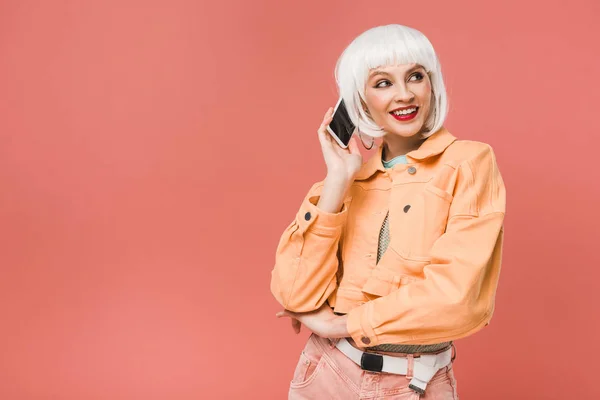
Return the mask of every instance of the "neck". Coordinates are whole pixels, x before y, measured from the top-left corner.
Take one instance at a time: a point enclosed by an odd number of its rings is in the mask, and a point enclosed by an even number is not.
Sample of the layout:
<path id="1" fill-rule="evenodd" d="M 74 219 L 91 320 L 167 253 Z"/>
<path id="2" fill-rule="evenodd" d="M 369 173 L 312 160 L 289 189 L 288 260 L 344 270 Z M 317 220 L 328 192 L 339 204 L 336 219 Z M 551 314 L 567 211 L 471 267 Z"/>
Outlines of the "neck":
<path id="1" fill-rule="evenodd" d="M 391 160 L 395 157 L 409 153 L 410 151 L 418 149 L 425 139 L 421 138 L 421 134 L 417 134 L 413 136 L 408 138 L 400 136 L 392 135 L 388 135 L 384 136 L 383 141 L 383 159 L 387 161 Z"/>

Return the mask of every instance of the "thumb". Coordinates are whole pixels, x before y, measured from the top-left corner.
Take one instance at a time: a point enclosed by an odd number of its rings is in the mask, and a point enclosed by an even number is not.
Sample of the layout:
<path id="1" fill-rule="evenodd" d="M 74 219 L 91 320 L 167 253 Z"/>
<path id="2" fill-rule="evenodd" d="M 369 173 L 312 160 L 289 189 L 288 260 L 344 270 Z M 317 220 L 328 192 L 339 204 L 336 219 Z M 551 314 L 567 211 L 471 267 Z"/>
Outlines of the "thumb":
<path id="1" fill-rule="evenodd" d="M 349 149 L 351 154 L 360 155 L 359 147 L 358 146 L 356 141 L 356 137 L 352 137 L 349 143 L 348 149 Z"/>
<path id="2" fill-rule="evenodd" d="M 360 150 L 358 148 L 358 143 L 355 141 L 357 140 L 356 137 L 353 137 L 348 144 L 348 150 L 350 150 L 350 154 L 352 154 L 363 157 L 362 156 L 362 154 L 360 154 Z"/>

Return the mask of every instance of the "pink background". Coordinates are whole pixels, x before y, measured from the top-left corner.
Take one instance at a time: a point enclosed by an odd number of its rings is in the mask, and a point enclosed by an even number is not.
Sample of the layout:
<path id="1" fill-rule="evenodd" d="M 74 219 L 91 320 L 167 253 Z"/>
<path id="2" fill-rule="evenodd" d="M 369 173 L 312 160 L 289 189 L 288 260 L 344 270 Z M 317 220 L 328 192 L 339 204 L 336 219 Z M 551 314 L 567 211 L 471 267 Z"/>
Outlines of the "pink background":
<path id="1" fill-rule="evenodd" d="M 151 1 L 13 1 L 0 1 L 0 399 L 283 399 L 307 331 L 296 337 L 288 321 L 274 318 L 280 308 L 268 291 L 276 243 L 312 183 L 324 177 L 325 169 L 315 132 L 325 112 L 337 99 L 333 75 L 336 58 L 353 38 L 368 28 L 394 22 L 424 31 L 438 50 L 452 104 L 446 126 L 456 137 L 487 142 L 494 146 L 508 191 L 503 268 L 494 319 L 486 330 L 457 342 L 456 374 L 461 400 L 598 398 L 599 304 L 598 210 L 600 174 L 598 140 L 600 4 L 597 0 L 472 2 L 462 1 L 409 2 Z"/>

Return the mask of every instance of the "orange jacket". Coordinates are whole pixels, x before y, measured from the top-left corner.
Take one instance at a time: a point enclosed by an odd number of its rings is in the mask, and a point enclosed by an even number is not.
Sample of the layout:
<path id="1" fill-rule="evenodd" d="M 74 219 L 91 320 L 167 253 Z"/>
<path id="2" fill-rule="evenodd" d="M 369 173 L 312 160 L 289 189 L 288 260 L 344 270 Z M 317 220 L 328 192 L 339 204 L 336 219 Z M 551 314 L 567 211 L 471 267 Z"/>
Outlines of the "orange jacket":
<path id="1" fill-rule="evenodd" d="M 381 162 L 382 148 L 362 166 L 347 194 L 340 213 L 327 213 L 316 207 L 324 181 L 314 183 L 304 200 L 295 218 L 284 231 L 277 246 L 275 265 L 271 274 L 271 292 L 282 306 L 291 311 L 306 312 L 318 309 L 327 300 L 336 313 L 348 313 L 347 329 L 358 346 L 373 346 L 384 343 L 413 344 L 431 344 L 454 340 L 474 333 L 487 325 L 494 311 L 494 302 L 501 266 L 506 191 L 492 148 L 486 143 L 458 139 L 443 127 L 406 155 L 409 164 L 397 164 L 387 171 Z M 390 242 L 380 261 L 376 263 L 379 233 L 388 210 Z"/>

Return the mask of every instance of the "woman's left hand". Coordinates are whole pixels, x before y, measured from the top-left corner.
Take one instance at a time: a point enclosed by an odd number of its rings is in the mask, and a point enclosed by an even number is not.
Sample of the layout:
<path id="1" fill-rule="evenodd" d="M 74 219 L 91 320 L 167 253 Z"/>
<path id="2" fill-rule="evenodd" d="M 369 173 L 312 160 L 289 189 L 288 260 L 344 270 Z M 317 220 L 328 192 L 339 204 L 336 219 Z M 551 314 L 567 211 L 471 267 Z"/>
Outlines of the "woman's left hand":
<path id="1" fill-rule="evenodd" d="M 285 309 L 276 314 L 277 318 L 284 317 L 290 317 L 295 333 L 299 333 L 301 324 L 305 325 L 309 329 L 320 337 L 331 338 L 348 337 L 349 335 L 346 327 L 347 315 L 339 316 L 334 314 L 332 309 L 326 302 L 320 308 L 314 311 L 302 313 L 293 312 Z"/>

